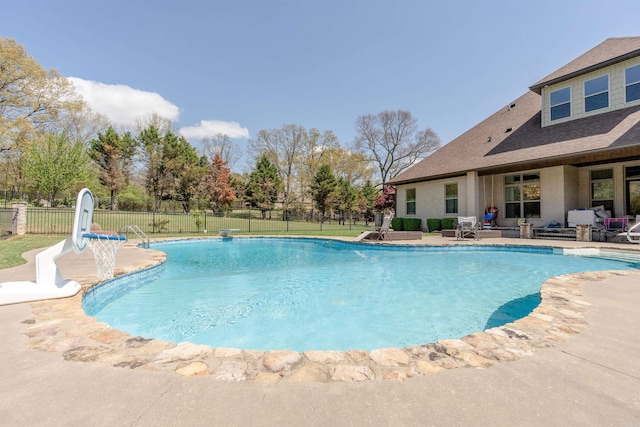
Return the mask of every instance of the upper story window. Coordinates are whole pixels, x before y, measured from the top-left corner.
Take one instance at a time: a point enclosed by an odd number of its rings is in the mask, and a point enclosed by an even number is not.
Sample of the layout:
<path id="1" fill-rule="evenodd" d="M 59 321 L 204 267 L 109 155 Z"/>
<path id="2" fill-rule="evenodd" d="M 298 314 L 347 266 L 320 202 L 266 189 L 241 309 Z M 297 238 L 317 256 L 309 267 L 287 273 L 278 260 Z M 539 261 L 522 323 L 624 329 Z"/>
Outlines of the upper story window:
<path id="1" fill-rule="evenodd" d="M 608 107 L 609 105 L 609 75 L 604 75 L 591 80 L 584 82 L 585 103 L 585 112 L 588 112 Z"/>
<path id="2" fill-rule="evenodd" d="M 413 189 L 407 189 L 406 192 L 406 214 L 409 215 L 415 215 L 416 211 L 416 190 L 415 188 Z"/>
<path id="3" fill-rule="evenodd" d="M 625 82 L 626 98 L 626 102 L 632 102 L 630 101 L 640 100 L 640 65 L 635 65 L 637 66 L 630 67 L 625 70 Z"/>
<path id="4" fill-rule="evenodd" d="M 451 184 L 445 184 L 445 213 L 449 214 L 453 214 L 458 213 L 458 183 L 453 183 Z"/>
<path id="5" fill-rule="evenodd" d="M 551 121 L 571 116 L 571 94 L 570 89 L 571 88 L 567 87 L 550 93 Z"/>

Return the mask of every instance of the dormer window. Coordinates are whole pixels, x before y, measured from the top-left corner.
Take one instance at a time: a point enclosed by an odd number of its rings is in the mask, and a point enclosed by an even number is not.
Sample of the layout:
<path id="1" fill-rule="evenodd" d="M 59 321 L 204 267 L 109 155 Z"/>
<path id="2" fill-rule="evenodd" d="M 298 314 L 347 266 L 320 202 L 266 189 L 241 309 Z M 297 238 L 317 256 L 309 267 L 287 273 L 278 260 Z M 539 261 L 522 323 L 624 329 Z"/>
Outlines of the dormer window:
<path id="1" fill-rule="evenodd" d="M 550 93 L 551 119 L 552 121 L 571 116 L 571 94 L 570 87 L 565 88 L 561 89 Z"/>
<path id="2" fill-rule="evenodd" d="M 588 112 L 608 107 L 609 105 L 609 75 L 604 75 L 591 80 L 584 82 L 585 103 L 585 112 Z"/>
<path id="3" fill-rule="evenodd" d="M 635 65 L 637 66 L 630 67 L 625 70 L 625 82 L 626 98 L 626 102 L 632 102 L 630 101 L 640 100 L 640 65 Z"/>

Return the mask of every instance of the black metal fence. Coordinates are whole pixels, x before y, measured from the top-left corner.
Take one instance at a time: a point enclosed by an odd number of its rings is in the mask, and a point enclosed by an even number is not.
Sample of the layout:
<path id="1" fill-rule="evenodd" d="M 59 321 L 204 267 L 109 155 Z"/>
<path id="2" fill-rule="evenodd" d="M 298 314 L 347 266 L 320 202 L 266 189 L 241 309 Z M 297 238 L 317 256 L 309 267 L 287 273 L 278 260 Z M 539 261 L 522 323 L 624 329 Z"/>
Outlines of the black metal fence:
<path id="1" fill-rule="evenodd" d="M 373 229 L 374 223 L 355 216 L 346 218 L 326 217 L 319 215 L 283 215 L 282 211 L 272 211 L 265 214 L 259 210 L 249 209 L 231 211 L 223 214 L 199 211 L 188 214 L 167 212 L 136 212 L 116 211 L 96 209 L 93 216 L 93 221 L 99 230 L 118 232 L 122 230 L 128 225 L 136 225 L 148 235 L 159 234 L 211 234 L 223 229 L 237 229 L 238 233 L 253 234 L 284 233 L 301 234 L 326 231 L 361 231 Z M 69 208 L 31 208 L 27 208 L 27 234 L 71 234 L 75 209 Z"/>
<path id="2" fill-rule="evenodd" d="M 13 209 L 0 208 L 0 237 L 10 234 L 12 230 L 13 218 L 14 212 L 13 214 Z"/>
<path id="3" fill-rule="evenodd" d="M 309 233 L 327 231 L 369 230 L 374 228 L 373 219 L 355 213 L 322 215 L 318 213 L 306 212 L 299 205 L 297 211 L 284 211 L 280 209 L 264 211 L 248 207 L 248 202 L 239 199 L 234 202 L 233 208 L 222 212 L 213 212 L 206 201 L 191 200 L 188 204 L 189 213 L 185 213 L 185 202 L 164 199 L 157 210 L 154 201 L 149 198 L 118 198 L 118 210 L 110 210 L 110 198 L 100 198 L 94 194 L 95 206 L 93 221 L 101 230 L 118 232 L 128 225 L 136 225 L 148 235 L 159 234 L 196 234 L 215 233 L 222 229 L 237 229 L 239 233 L 259 234 L 276 233 Z M 16 202 L 27 202 L 27 234 L 52 234 L 65 235 L 71 233 L 77 194 L 58 194 L 53 202 L 46 195 L 39 193 L 18 193 L 8 190 L 0 190 L 0 233 L 10 232 L 12 221 L 12 204 Z"/>

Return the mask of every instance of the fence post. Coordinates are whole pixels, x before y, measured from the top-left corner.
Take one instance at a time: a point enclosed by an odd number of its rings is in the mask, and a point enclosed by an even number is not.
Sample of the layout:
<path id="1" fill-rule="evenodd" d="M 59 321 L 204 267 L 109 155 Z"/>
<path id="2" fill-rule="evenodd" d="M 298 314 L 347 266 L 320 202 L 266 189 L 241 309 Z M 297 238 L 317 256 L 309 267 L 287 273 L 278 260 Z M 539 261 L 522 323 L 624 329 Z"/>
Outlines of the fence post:
<path id="1" fill-rule="evenodd" d="M 13 213 L 12 228 L 12 235 L 22 235 L 26 234 L 27 230 L 27 202 L 18 202 L 12 204 Z"/>

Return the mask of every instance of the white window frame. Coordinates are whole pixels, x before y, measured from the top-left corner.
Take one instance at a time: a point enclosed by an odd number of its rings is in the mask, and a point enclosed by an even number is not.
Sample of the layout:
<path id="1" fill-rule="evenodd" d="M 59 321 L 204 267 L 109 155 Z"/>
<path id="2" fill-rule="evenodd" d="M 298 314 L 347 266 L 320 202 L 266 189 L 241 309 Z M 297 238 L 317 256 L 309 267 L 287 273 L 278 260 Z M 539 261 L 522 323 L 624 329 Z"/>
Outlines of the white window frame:
<path id="1" fill-rule="evenodd" d="M 629 100 L 627 94 L 627 90 L 630 86 L 639 85 L 640 85 L 640 76 L 638 80 L 630 82 L 627 81 L 627 71 L 634 68 L 638 68 L 640 71 L 640 64 L 639 64 L 625 68 L 625 102 L 634 102 L 640 100 L 640 97 L 632 100 Z"/>
<path id="2" fill-rule="evenodd" d="M 406 204 L 405 209 L 406 207 L 406 214 L 409 215 L 415 215 L 417 206 L 416 207 L 417 193 L 416 188 L 407 188 L 405 192 Z M 409 200 L 409 192 L 413 190 L 413 200 Z M 410 204 L 411 204 L 413 208 L 413 212 L 410 212 L 410 207 L 409 209 Z"/>
<path id="3" fill-rule="evenodd" d="M 563 119 L 571 117 L 572 111 L 571 100 L 572 102 L 572 93 L 570 85 L 562 88 L 555 90 L 549 93 L 549 106 L 550 104 L 549 113 L 549 117 L 550 121 L 554 121 Z M 553 104 L 551 98 L 552 100 L 552 95 L 556 93 L 564 90 L 568 90 L 569 94 L 568 101 L 562 102 L 557 104 Z M 563 106 L 569 104 L 569 113 L 568 115 L 556 118 L 553 118 L 553 109 L 557 107 Z"/>
<path id="4" fill-rule="evenodd" d="M 459 186 L 457 182 L 452 182 L 454 183 L 445 183 L 444 186 L 445 211 L 445 214 L 455 214 L 459 213 Z M 456 192 L 455 197 L 448 197 L 447 194 L 447 187 L 451 185 L 455 185 L 456 187 Z M 451 212 L 448 211 L 448 201 L 450 200 L 455 200 L 455 210 Z"/>
<path id="5" fill-rule="evenodd" d="M 604 109 L 609 108 L 611 104 L 610 95 L 610 83 L 611 79 L 609 74 L 604 74 L 597 77 L 587 80 L 583 84 L 584 106 L 584 112 L 589 113 Z M 607 83 L 607 89 L 599 92 L 591 93 L 587 95 L 587 84 L 595 80 L 603 78 L 606 77 Z M 607 93 L 607 105 L 605 106 L 593 109 L 587 110 L 587 99 L 595 97 Z"/>

